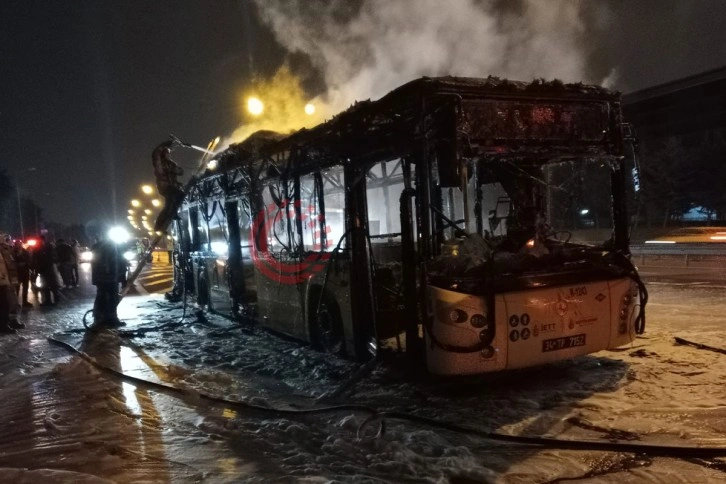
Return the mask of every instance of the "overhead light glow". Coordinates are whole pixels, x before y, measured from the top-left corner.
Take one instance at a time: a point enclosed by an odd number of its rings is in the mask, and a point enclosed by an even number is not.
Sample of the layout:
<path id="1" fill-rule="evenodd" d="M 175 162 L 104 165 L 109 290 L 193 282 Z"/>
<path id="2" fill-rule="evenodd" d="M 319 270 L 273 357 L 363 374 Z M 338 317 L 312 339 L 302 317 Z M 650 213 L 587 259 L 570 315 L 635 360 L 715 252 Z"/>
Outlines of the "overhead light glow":
<path id="1" fill-rule="evenodd" d="M 128 212 L 131 216 L 132 215 L 136 212 L 132 209 L 129 209 Z"/>
<path id="2" fill-rule="evenodd" d="M 135 199 L 131 200 L 131 205 L 134 207 L 140 207 L 141 205 L 140 201 Z"/>
<path id="3" fill-rule="evenodd" d="M 160 200 L 156 199 L 153 199 L 151 202 L 154 207 L 159 207 L 161 204 Z"/>
<path id="4" fill-rule="evenodd" d="M 207 168 L 210 170 L 214 170 L 217 168 L 218 164 L 218 160 L 216 159 L 211 159 L 207 164 Z"/>
<path id="5" fill-rule="evenodd" d="M 264 110 L 264 105 L 261 100 L 255 97 L 250 97 L 247 101 L 247 109 L 250 114 L 257 116 L 261 114 Z"/>
<path id="6" fill-rule="evenodd" d="M 144 186 L 143 184 L 141 188 L 144 194 L 149 194 L 153 193 L 153 188 L 151 185 L 145 184 Z"/>
<path id="7" fill-rule="evenodd" d="M 145 209 L 144 211 L 145 215 L 146 213 L 147 215 L 152 213 L 153 212 L 149 209 Z"/>
<path id="8" fill-rule="evenodd" d="M 307 103 L 309 104 L 306 104 L 304 109 L 306 114 L 309 115 L 313 115 L 315 112 L 315 106 L 311 103 Z"/>

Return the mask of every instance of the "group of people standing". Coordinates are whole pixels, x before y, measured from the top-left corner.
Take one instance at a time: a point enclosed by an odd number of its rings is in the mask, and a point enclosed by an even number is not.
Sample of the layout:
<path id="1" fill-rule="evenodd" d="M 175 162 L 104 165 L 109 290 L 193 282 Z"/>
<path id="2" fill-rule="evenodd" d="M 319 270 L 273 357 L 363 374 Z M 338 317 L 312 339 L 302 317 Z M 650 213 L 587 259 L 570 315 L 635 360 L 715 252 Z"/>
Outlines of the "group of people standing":
<path id="1" fill-rule="evenodd" d="M 28 298 L 31 287 L 40 306 L 51 307 L 57 304 L 61 285 L 66 288 L 78 287 L 78 265 L 81 257 L 79 243 L 74 240 L 69 244 L 60 239 L 56 244 L 47 241 L 45 236 L 40 236 L 35 247 L 29 251 L 20 240 L 13 241 L 8 235 L 0 234 L 0 334 L 14 333 L 18 329 L 24 328 L 24 324 L 18 321 L 18 314 L 24 308 L 34 307 Z M 36 286 L 36 279 L 39 279 L 40 287 Z M 58 272 L 61 276 L 59 282 Z"/>
<path id="2" fill-rule="evenodd" d="M 79 280 L 78 267 L 81 261 L 80 247 L 76 239 L 68 243 L 61 238 L 54 244 L 41 235 L 38 239 L 38 244 L 29 251 L 22 242 L 0 233 L 0 334 L 14 333 L 18 329 L 24 328 L 24 324 L 18 321 L 18 314 L 22 309 L 34 306 L 28 300 L 30 287 L 32 287 L 40 306 L 53 306 L 57 304 L 61 287 L 66 288 L 78 287 Z M 115 312 L 119 301 L 118 286 L 125 282 L 128 266 L 118 245 L 104 239 L 93 246 L 92 283 L 98 288 L 93 310 L 95 323 L 99 325 L 118 326 L 123 325 Z M 178 178 L 184 172 L 170 157 L 171 150 L 177 145 L 190 146 L 181 143 L 176 137 L 162 143 L 153 150 L 152 159 L 158 189 L 165 202 L 155 224 L 155 232 L 165 232 L 185 194 Z M 40 291 L 35 284 L 36 278 L 40 278 Z"/>

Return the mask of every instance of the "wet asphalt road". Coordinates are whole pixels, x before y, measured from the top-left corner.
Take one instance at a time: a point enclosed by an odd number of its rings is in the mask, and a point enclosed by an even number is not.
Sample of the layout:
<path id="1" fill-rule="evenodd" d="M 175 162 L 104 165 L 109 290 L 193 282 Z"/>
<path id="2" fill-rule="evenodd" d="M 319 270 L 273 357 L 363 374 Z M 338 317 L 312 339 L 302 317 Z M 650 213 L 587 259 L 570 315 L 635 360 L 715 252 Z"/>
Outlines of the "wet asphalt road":
<path id="1" fill-rule="evenodd" d="M 276 442 L 290 441 L 304 447 L 309 438 L 303 435 L 293 436 L 283 428 L 277 436 L 273 427 L 251 420 L 244 424 L 250 427 L 248 439 L 263 429 L 274 434 L 258 442 L 259 448 L 248 448 L 239 439 L 239 430 L 226 426 L 238 424 L 226 411 L 201 407 L 194 401 L 181 401 L 97 374 L 62 348 L 48 344 L 46 337 L 54 333 L 82 330 L 82 315 L 91 308 L 95 292 L 87 266 L 81 273 L 81 286 L 62 291 L 58 306 L 53 308 L 35 307 L 23 312 L 21 318 L 28 326 L 18 334 L 0 341 L 0 382 L 4 417 L 0 426 L 0 468 L 47 468 L 111 478 L 121 482 L 238 482 L 235 477 L 250 471 L 260 483 L 279 476 L 279 464 L 294 469 L 296 464 L 279 455 Z M 726 287 L 721 269 L 649 268 L 641 269 L 650 293 L 649 325 L 642 346 L 655 334 L 721 332 L 726 324 Z M 203 366 L 210 356 L 205 356 L 204 344 L 212 351 L 220 345 L 203 336 L 199 342 L 199 355 L 192 355 L 187 347 L 176 359 L 148 351 L 155 345 L 154 340 L 140 339 L 136 345 L 124 346 L 102 338 L 87 342 L 79 332 L 78 340 L 85 349 L 102 363 L 151 380 L 173 381 L 183 375 L 185 357 Z M 158 303 L 158 296 L 129 295 L 119 308 L 120 316 L 135 325 L 169 315 L 169 309 Z M 582 463 L 580 458 L 559 456 L 556 462 L 567 462 L 571 471 Z M 332 432 L 331 428 L 311 426 L 309 431 L 321 433 L 320 439 Z M 646 363 L 653 349 L 639 350 L 633 353 Z M 58 482 L 81 482 L 77 476 L 66 476 Z M 652 466 L 669 472 L 670 463 Z M 716 420 L 703 422 L 709 428 L 720 425 Z M 337 475 L 337 471 L 318 471 L 323 476 Z M 290 354 L 295 354 L 294 344 L 287 343 Z M 599 365 L 600 357 L 584 361 Z M 374 395 L 380 388 L 373 386 L 368 394 Z M 565 372 L 579 372 L 576 364 Z M 337 462 L 346 463 L 347 456 L 341 456 Z M 261 448 L 268 457 L 257 457 Z M 21 378 L 5 378 L 19 372 Z M 684 363 L 687 370 L 691 370 L 692 363 Z M 348 472 L 362 472 L 354 467 Z M 320 450 L 310 449 L 313 456 Z"/>

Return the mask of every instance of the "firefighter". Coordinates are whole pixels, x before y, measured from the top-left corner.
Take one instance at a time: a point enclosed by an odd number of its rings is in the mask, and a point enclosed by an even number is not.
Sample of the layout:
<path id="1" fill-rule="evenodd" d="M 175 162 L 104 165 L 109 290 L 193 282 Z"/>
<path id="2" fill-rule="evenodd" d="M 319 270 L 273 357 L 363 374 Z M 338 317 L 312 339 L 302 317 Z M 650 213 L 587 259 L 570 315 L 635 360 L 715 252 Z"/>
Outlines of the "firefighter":
<path id="1" fill-rule="evenodd" d="M 177 178 L 183 174 L 183 169 L 174 162 L 170 156 L 170 152 L 178 142 L 174 139 L 163 142 L 152 151 L 152 159 L 158 192 L 164 197 L 164 205 L 157 218 L 154 228 L 155 232 L 165 231 L 175 213 L 178 204 L 184 196 L 182 186 Z"/>
<path id="2" fill-rule="evenodd" d="M 105 238 L 96 243 L 92 248 L 93 255 L 91 268 L 92 276 L 92 284 L 97 287 L 97 291 L 93 309 L 94 326 L 105 326 L 116 327 L 125 325 L 117 317 L 117 308 L 119 301 L 119 284 L 125 283 L 128 264 L 123 255 L 123 247 L 109 239 Z"/>

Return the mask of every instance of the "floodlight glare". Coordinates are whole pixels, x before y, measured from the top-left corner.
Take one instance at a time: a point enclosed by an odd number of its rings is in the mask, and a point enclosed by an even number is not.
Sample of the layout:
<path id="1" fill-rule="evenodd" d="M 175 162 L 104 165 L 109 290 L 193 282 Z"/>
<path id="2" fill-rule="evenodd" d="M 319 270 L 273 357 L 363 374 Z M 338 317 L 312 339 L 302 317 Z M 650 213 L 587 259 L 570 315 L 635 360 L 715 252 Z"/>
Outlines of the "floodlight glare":
<path id="1" fill-rule="evenodd" d="M 108 239 L 117 244 L 121 244 L 127 242 L 129 239 L 129 234 L 127 230 L 122 227 L 117 226 L 111 228 L 108 232 Z"/>

